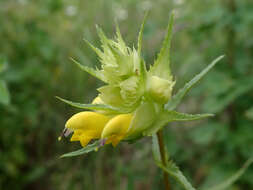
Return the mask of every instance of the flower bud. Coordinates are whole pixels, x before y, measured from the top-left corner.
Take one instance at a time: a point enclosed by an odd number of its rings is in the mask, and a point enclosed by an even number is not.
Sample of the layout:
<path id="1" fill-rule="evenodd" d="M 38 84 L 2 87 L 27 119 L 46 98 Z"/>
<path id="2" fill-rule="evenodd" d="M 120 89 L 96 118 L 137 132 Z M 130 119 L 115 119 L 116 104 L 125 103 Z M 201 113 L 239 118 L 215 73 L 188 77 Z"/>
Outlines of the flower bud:
<path id="1" fill-rule="evenodd" d="M 106 139 L 106 144 L 112 143 L 113 146 L 115 146 L 125 137 L 131 122 L 132 118 L 132 114 L 120 114 L 111 119 L 106 125 L 102 133 L 101 138 Z"/>
<path id="2" fill-rule="evenodd" d="M 162 104 L 167 102 L 171 97 L 173 87 L 175 83 L 175 82 L 168 80 L 166 80 L 156 76 L 152 76 L 148 78 L 147 89 L 148 92 L 151 97 L 157 102 Z"/>

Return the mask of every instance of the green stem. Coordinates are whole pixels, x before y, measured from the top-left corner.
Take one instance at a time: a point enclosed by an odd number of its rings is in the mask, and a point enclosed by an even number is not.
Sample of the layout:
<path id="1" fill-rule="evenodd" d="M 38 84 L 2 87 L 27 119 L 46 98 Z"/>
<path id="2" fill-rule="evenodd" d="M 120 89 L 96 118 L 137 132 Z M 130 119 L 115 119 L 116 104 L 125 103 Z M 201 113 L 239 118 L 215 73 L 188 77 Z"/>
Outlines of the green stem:
<path id="1" fill-rule="evenodd" d="M 236 43 L 237 37 L 235 29 L 231 22 L 226 27 L 227 37 L 226 46 L 227 44 L 227 49 L 228 63 L 231 68 L 231 69 L 235 69 L 235 65 L 236 57 L 235 59 L 236 51 Z M 237 127 L 237 122 L 236 111 L 237 109 L 235 104 L 233 103 L 232 103 L 228 106 L 227 111 L 229 115 L 229 123 L 232 130 L 235 130 Z M 231 17 L 235 15 L 237 11 L 236 3 L 235 0 L 227 0 L 227 8 Z"/>
<path id="2" fill-rule="evenodd" d="M 162 129 L 158 131 L 157 134 L 159 146 L 161 160 L 164 166 L 168 165 L 167 164 L 166 157 L 166 148 L 164 144 L 163 133 Z M 168 173 L 164 171 L 163 173 L 165 188 L 165 190 L 170 190 L 170 186 L 168 178 Z"/>

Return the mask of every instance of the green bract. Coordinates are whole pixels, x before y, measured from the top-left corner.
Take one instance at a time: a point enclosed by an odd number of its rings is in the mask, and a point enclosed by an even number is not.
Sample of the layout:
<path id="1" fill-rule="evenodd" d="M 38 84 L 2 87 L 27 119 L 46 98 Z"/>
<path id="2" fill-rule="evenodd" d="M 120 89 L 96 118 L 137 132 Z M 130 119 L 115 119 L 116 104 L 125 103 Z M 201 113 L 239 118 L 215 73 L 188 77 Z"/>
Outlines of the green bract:
<path id="1" fill-rule="evenodd" d="M 196 114 L 196 115 L 181 113 L 174 111 L 190 88 L 200 80 L 223 56 L 219 57 L 200 73 L 186 84 L 184 87 L 175 94 L 172 93 L 175 82 L 171 73 L 170 66 L 170 48 L 174 17 L 172 13 L 169 22 L 167 32 L 161 49 L 153 65 L 147 70 L 145 63 L 141 55 L 141 45 L 145 19 L 142 24 L 138 39 L 138 49 L 128 47 L 121 36 L 118 26 L 116 32 L 116 39 L 111 39 L 107 38 L 103 31 L 97 27 L 98 34 L 101 41 L 101 49 L 95 47 L 86 40 L 88 44 L 97 54 L 101 63 L 101 68 L 91 68 L 83 65 L 74 60 L 73 61 L 82 69 L 105 83 L 102 87 L 98 88 L 99 96 L 100 99 L 99 104 L 84 104 L 76 103 L 59 98 L 69 104 L 76 107 L 96 111 L 110 117 L 116 116 L 119 114 L 132 114 L 132 119 L 124 137 L 123 140 L 130 141 L 146 136 L 150 136 L 154 134 L 168 123 L 174 121 L 186 121 L 200 119 L 211 116 L 213 114 Z M 98 142 L 98 146 L 89 146 L 89 152 L 91 147 L 95 150 L 99 146 Z M 81 151 L 80 152 L 85 153 L 88 151 Z"/>

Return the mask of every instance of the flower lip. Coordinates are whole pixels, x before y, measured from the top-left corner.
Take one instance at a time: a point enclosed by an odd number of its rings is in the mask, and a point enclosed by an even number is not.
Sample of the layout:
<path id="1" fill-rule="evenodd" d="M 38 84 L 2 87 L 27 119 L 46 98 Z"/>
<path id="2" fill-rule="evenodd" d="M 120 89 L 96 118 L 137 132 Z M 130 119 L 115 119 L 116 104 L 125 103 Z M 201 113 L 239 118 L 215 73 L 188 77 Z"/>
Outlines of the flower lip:
<path id="1" fill-rule="evenodd" d="M 65 126 L 66 126 L 63 132 L 63 136 L 68 135 L 73 131 L 73 134 L 70 140 L 71 141 L 80 141 L 81 145 L 84 147 L 93 139 L 99 139 L 104 128 L 106 124 L 110 119 L 110 117 L 108 117 L 100 113 L 87 111 L 83 111 L 85 112 L 80 112 L 74 115 L 67 121 Z"/>

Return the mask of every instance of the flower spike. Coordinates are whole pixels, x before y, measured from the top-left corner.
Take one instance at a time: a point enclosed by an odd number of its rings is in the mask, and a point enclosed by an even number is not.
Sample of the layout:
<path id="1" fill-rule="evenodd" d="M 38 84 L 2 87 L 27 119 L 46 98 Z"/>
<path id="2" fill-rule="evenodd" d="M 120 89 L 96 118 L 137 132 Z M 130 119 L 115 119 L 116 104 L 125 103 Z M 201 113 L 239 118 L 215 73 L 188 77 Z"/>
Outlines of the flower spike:
<path id="1" fill-rule="evenodd" d="M 97 29 L 101 44 L 101 49 L 95 47 L 87 41 L 88 45 L 97 53 L 102 67 L 94 69 L 87 67 L 73 60 L 78 67 L 106 83 L 97 89 L 99 93 L 97 97 L 93 100 L 91 104 L 84 104 L 72 102 L 58 97 L 62 101 L 78 108 L 84 109 L 88 109 L 91 111 L 83 111 L 72 116 L 66 123 L 66 127 L 63 133 L 65 135 L 72 133 L 71 141 L 80 141 L 84 149 L 66 155 L 76 155 L 89 152 L 97 149 L 105 144 L 111 144 L 115 146 L 121 141 L 126 141 L 131 142 L 145 136 L 151 136 L 161 129 L 168 123 L 174 121 L 186 121 L 200 119 L 212 116 L 212 114 L 187 114 L 176 112 L 174 110 L 191 87 L 201 79 L 222 57 L 218 58 L 214 61 L 198 75 L 188 83 L 175 95 L 173 95 L 173 88 L 175 84 L 170 68 L 170 50 L 174 19 L 173 12 L 170 17 L 166 36 L 163 42 L 162 47 L 153 65 L 147 70 L 144 59 L 141 56 L 144 25 L 146 21 L 147 13 L 144 17 L 138 37 L 138 49 L 128 47 L 123 39 L 117 24 L 116 27 L 116 35 L 114 39 L 108 38 L 102 30 L 98 26 Z M 90 140 L 96 140 L 93 144 L 89 145 Z"/>

